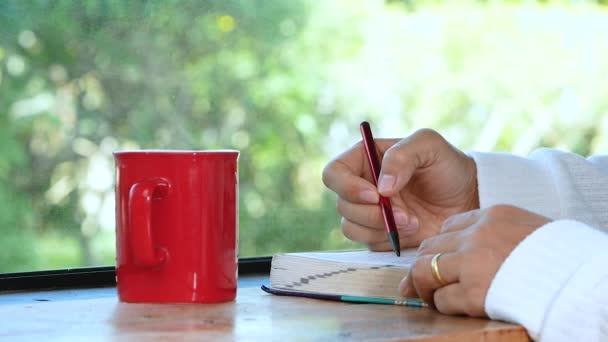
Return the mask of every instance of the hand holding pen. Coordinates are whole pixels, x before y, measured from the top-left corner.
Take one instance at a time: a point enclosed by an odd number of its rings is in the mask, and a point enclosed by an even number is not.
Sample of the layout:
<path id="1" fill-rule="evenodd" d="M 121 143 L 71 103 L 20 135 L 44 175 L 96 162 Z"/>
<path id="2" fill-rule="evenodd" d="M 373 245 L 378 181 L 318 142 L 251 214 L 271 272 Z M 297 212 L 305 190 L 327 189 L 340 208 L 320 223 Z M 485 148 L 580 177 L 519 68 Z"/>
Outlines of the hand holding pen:
<path id="1" fill-rule="evenodd" d="M 436 132 L 425 128 L 403 139 L 389 139 L 375 138 L 374 143 L 379 154 L 380 176 L 377 188 L 371 175 L 364 144 L 358 144 L 338 156 L 328 163 L 323 172 L 323 180 L 326 186 L 337 194 L 337 209 L 342 218 L 342 229 L 345 236 L 351 240 L 367 244 L 371 251 L 386 251 L 394 249 L 387 237 L 387 232 L 382 209 L 379 211 L 380 195 L 390 198 L 396 228 L 398 233 L 400 247 L 417 247 L 424 239 L 438 234 L 441 226 L 446 218 L 454 214 L 478 208 L 477 179 L 475 162 L 465 154 L 455 148 Z"/>

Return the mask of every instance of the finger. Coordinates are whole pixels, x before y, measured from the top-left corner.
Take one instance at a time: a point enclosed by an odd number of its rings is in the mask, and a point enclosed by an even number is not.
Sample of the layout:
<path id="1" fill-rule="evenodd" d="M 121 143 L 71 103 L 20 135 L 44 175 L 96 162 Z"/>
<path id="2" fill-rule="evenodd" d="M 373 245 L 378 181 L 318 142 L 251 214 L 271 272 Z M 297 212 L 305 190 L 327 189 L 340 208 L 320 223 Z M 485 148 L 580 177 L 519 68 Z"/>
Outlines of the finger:
<path id="1" fill-rule="evenodd" d="M 404 277 L 401 281 L 399 285 L 399 290 L 402 295 L 403 296 L 409 298 L 418 297 L 418 294 L 415 289 L 413 283 L 413 277 L 409 274 L 412 272 L 408 272 L 408 275 Z"/>
<path id="2" fill-rule="evenodd" d="M 350 149 L 335 158 L 327 164 L 323 171 L 322 178 L 325 185 L 339 196 L 350 202 L 357 203 L 378 203 L 379 197 L 376 187 L 372 178 L 362 143 L 358 143 Z M 375 139 L 376 145 L 382 152 L 390 146 L 398 141 L 397 139 Z"/>
<path id="3" fill-rule="evenodd" d="M 465 237 L 462 231 L 455 231 L 440 234 L 426 239 L 421 243 L 417 252 L 417 256 L 428 255 L 434 255 L 438 253 L 443 253 L 454 252 L 460 249 L 465 240 Z"/>
<path id="4" fill-rule="evenodd" d="M 369 249 L 373 251 L 388 251 L 393 249 L 388 239 L 388 235 L 384 227 L 379 228 L 375 227 L 363 226 L 353 222 L 343 217 L 341 225 L 344 236 L 353 241 L 367 244 Z M 400 245 L 403 248 L 414 246 L 420 244 L 416 240 L 412 240 L 411 236 L 406 234 L 410 231 L 398 229 Z"/>
<path id="5" fill-rule="evenodd" d="M 379 204 L 364 204 L 352 203 L 338 197 L 337 204 L 337 210 L 340 215 L 352 222 L 360 225 L 379 229 L 384 228 L 384 220 Z M 408 214 L 403 209 L 393 206 L 393 214 L 397 228 L 407 232 L 411 231 L 413 232 L 417 231 L 417 221 L 412 220 Z"/>
<path id="6" fill-rule="evenodd" d="M 387 242 L 387 235 L 386 230 L 382 227 L 375 227 L 363 226 L 354 222 L 350 221 L 349 219 L 343 218 L 341 224 L 343 233 L 347 238 L 353 241 L 368 244 L 375 244 Z"/>
<path id="7" fill-rule="evenodd" d="M 465 314 L 474 317 L 483 317 L 487 316 L 485 312 L 484 298 L 480 296 L 470 297 L 469 295 L 470 291 L 467 291 L 462 283 L 457 282 L 438 289 L 434 293 L 433 298 L 435 307 L 440 313 L 454 315 Z"/>
<path id="8" fill-rule="evenodd" d="M 433 276 L 432 271 L 431 263 L 433 255 L 425 255 L 418 258 L 411 270 L 409 276 L 411 276 L 413 285 L 420 298 L 433 306 L 433 292 L 437 289 L 450 284 L 458 282 L 459 278 L 459 273 L 461 265 L 461 258 L 459 253 L 446 253 L 441 255 L 437 262 L 437 266 L 440 276 L 444 283 L 442 284 Z"/>
<path id="9" fill-rule="evenodd" d="M 450 232 L 428 238 L 421 243 L 417 252 L 417 258 L 424 255 L 430 255 L 432 257 L 438 253 L 445 253 L 457 251 L 460 247 L 464 238 L 461 232 Z M 399 288 L 402 294 L 407 297 L 418 296 L 413 284 L 413 277 L 410 272 L 401 282 Z"/>
<path id="10" fill-rule="evenodd" d="M 417 168 L 426 166 L 433 162 L 439 144 L 445 140 L 437 133 L 431 130 L 426 129 L 418 131 L 409 137 L 401 140 L 389 148 L 383 155 L 381 170 L 379 177 L 378 188 L 379 193 L 385 196 L 389 197 L 393 196 L 408 183 L 412 175 Z"/>
<path id="11" fill-rule="evenodd" d="M 391 251 L 393 250 L 392 245 L 387 238 L 386 240 L 382 242 L 372 243 L 368 243 L 368 249 L 372 251 L 376 251 L 380 252 Z"/>
<path id="12" fill-rule="evenodd" d="M 322 179 L 324 183 L 328 188 L 336 193 L 340 197 L 348 201 L 358 203 L 378 203 L 379 196 L 373 183 L 361 177 L 361 171 L 357 170 L 355 166 L 347 164 L 344 160 L 337 159 L 330 162 L 324 169 Z"/>
<path id="13" fill-rule="evenodd" d="M 459 283 L 454 283 L 438 289 L 434 292 L 433 299 L 435 308 L 440 312 L 446 314 L 453 315 L 464 314 L 465 300 L 465 292 L 463 286 Z"/>
<path id="14" fill-rule="evenodd" d="M 342 198 L 338 198 L 337 203 L 337 210 L 340 215 L 351 222 L 364 226 L 380 229 L 384 227 L 384 221 L 383 223 L 382 213 L 378 204 L 361 204 L 349 202 Z"/>
<path id="15" fill-rule="evenodd" d="M 450 216 L 444 221 L 442 225 L 440 230 L 441 234 L 462 230 L 467 228 L 479 221 L 479 220 L 483 214 L 483 210 L 477 209 Z"/>
<path id="16" fill-rule="evenodd" d="M 417 234 L 417 228 L 414 230 L 408 227 L 404 228 L 398 228 L 399 242 L 401 249 L 408 248 L 414 248 L 417 246 L 419 246 L 421 238 L 419 234 Z M 385 233 L 387 237 L 387 240 L 379 243 L 376 246 L 376 243 L 369 244 L 369 248 L 374 251 L 385 251 L 392 250 L 392 246 L 389 242 L 388 237 L 388 233 Z M 412 224 L 416 227 L 418 227 L 417 221 L 415 221 Z"/>

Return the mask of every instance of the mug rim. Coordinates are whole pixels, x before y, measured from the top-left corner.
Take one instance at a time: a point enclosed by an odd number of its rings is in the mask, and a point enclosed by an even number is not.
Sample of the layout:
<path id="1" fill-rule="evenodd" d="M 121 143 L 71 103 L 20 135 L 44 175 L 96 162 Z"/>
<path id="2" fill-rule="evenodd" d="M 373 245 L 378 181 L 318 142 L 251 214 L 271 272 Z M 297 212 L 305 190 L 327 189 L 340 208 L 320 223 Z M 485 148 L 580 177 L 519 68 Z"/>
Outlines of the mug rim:
<path id="1" fill-rule="evenodd" d="M 136 150 L 116 150 L 112 152 L 114 155 L 133 154 L 223 154 L 240 153 L 240 150 L 230 149 L 202 150 L 183 150 L 161 149 L 140 149 Z"/>

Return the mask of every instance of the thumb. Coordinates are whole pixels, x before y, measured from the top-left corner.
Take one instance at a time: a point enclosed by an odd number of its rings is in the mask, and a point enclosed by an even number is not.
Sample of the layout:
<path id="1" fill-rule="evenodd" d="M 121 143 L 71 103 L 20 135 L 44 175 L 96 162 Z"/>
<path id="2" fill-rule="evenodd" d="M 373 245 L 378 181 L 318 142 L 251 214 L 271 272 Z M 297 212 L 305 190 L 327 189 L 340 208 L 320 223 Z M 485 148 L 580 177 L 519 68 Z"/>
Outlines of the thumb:
<path id="1" fill-rule="evenodd" d="M 430 129 L 423 129 L 416 132 L 410 136 L 401 140 L 386 150 L 383 156 L 381 170 L 378 183 L 378 192 L 385 197 L 391 197 L 397 194 L 408 183 L 416 169 L 428 166 L 434 162 L 438 154 L 437 151 L 444 145 L 448 144 L 440 134 Z"/>

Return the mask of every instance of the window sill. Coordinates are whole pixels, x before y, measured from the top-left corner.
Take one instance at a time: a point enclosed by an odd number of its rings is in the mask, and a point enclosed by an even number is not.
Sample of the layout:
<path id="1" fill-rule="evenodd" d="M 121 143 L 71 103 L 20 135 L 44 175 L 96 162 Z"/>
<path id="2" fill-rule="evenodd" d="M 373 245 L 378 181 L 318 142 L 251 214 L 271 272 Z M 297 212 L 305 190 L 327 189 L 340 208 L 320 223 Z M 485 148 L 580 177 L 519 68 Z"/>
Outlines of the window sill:
<path id="1" fill-rule="evenodd" d="M 116 285 L 116 276 L 115 267 L 109 266 L 107 267 L 97 267 L 31 272 L 0 274 L 0 291 L 15 291 L 45 289 L 78 288 L 97 287 L 107 287 Z M 245 258 L 239 259 L 239 278 L 251 274 L 269 274 L 271 257 L 256 257 L 252 258 Z"/>

